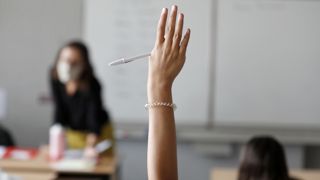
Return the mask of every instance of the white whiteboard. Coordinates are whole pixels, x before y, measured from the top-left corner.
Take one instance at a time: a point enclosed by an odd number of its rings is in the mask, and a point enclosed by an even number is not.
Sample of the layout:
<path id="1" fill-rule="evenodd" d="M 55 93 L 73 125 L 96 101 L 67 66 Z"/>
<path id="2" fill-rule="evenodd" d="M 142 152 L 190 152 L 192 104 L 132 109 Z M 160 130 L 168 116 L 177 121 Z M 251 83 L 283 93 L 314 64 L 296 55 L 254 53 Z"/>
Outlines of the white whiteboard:
<path id="1" fill-rule="evenodd" d="M 214 116 L 216 125 L 262 126 L 311 127 L 320 127 L 320 20 L 320 1 L 302 0 L 219 0 L 218 11 L 218 30 L 216 76 L 214 102 Z"/>
<path id="2" fill-rule="evenodd" d="M 184 69 L 180 75 L 176 80 L 173 93 L 174 95 L 174 101 L 177 105 L 176 118 L 177 124 L 190 125 L 206 125 L 208 121 L 209 111 L 208 107 L 210 99 L 209 94 L 210 47 L 211 17 L 211 0 L 205 0 L 200 3 L 193 0 L 164 0 L 166 1 L 155 0 L 87 0 L 84 6 L 84 38 L 91 48 L 96 73 L 104 86 L 105 104 L 110 111 L 115 122 L 126 123 L 147 123 L 147 113 L 143 107 L 146 102 L 147 60 L 139 61 L 116 67 L 108 67 L 107 64 L 111 61 L 119 58 L 132 56 L 152 51 L 155 38 L 156 25 L 162 8 L 166 7 L 170 8 L 172 4 L 177 4 L 185 15 L 185 22 L 186 26 L 191 28 L 191 37 L 188 49 L 187 60 Z"/>

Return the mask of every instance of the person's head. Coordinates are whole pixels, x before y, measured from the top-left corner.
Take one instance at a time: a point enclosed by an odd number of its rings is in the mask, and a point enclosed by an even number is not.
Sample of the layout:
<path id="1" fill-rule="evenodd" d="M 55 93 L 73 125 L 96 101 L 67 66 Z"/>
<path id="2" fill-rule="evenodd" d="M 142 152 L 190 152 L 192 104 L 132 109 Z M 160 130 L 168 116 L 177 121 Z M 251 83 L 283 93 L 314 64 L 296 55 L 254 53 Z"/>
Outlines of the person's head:
<path id="1" fill-rule="evenodd" d="M 58 80 L 63 83 L 67 83 L 69 81 L 76 81 L 86 86 L 93 77 L 93 70 L 92 66 L 90 62 L 90 58 L 88 49 L 85 44 L 79 41 L 73 41 L 66 44 L 59 50 L 54 63 L 52 70 L 52 78 Z"/>
<path id="2" fill-rule="evenodd" d="M 289 177 L 288 168 L 286 163 L 286 159 L 284 150 L 281 144 L 277 140 L 272 137 L 268 136 L 257 136 L 249 140 L 241 157 L 239 171 L 238 180 L 286 180 L 290 179 Z"/>

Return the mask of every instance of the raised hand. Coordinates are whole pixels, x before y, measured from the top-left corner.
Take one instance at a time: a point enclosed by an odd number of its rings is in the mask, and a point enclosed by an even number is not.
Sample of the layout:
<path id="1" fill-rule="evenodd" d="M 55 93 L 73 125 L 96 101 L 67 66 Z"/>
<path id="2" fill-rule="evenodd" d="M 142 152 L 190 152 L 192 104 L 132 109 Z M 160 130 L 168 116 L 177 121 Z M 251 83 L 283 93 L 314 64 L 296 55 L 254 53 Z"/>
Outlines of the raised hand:
<path id="1" fill-rule="evenodd" d="M 186 51 L 188 43 L 190 36 L 190 29 L 188 29 L 182 39 L 183 26 L 184 22 L 184 15 L 181 13 L 177 14 L 178 9 L 177 6 L 173 6 L 170 14 L 168 26 L 166 31 L 168 11 L 166 8 L 163 9 L 161 15 L 158 25 L 157 29 L 157 33 L 155 45 L 151 53 L 151 56 L 149 62 L 148 87 L 148 90 L 154 90 L 154 88 L 161 88 L 170 89 L 172 85 L 174 80 L 181 70 L 184 64 L 186 57 Z M 176 18 L 177 20 L 177 27 L 176 24 Z"/>

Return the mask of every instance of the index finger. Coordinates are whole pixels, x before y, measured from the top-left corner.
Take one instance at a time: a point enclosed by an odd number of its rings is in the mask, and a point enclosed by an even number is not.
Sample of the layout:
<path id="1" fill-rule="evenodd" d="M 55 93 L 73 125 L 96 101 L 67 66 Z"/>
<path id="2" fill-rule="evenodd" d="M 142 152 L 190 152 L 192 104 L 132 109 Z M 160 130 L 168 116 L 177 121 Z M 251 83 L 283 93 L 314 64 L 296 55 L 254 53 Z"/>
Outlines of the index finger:
<path id="1" fill-rule="evenodd" d="M 167 18 L 168 11 L 167 8 L 163 8 L 162 11 L 158 24 L 157 31 L 156 45 L 162 44 L 164 42 L 165 38 L 164 39 L 165 31 L 165 30 Z"/>

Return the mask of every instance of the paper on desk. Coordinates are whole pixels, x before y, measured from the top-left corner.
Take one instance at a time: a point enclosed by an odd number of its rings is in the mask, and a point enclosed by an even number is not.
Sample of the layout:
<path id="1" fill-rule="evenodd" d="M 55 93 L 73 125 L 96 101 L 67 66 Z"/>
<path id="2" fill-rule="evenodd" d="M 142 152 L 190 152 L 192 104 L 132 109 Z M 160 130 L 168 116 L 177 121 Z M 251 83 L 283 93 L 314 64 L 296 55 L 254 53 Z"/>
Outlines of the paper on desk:
<path id="1" fill-rule="evenodd" d="M 1 171 L 0 169 L 0 180 L 24 180 L 22 178 L 17 176 L 13 176 Z"/>
<path id="2" fill-rule="evenodd" d="M 64 152 L 64 158 L 69 159 L 79 159 L 83 157 L 84 150 L 82 149 L 69 149 Z M 95 146 L 96 151 L 100 154 L 101 153 L 102 153 L 110 148 L 111 148 L 112 144 L 110 140 L 104 140 L 102 141 Z"/>
<path id="3" fill-rule="evenodd" d="M 55 170 L 64 171 L 86 171 L 94 169 L 95 165 L 96 165 L 96 161 L 95 160 L 83 159 L 63 159 L 61 160 L 51 164 L 51 167 L 55 169 Z"/>
<path id="4" fill-rule="evenodd" d="M 110 148 L 111 148 L 112 144 L 110 140 L 104 140 L 102 141 L 95 146 L 95 148 L 98 153 L 101 153 L 105 151 Z"/>
<path id="5" fill-rule="evenodd" d="M 54 169 L 64 171 L 72 170 L 73 171 L 82 171 L 91 170 L 95 167 L 96 163 L 96 159 L 87 159 L 83 158 L 83 149 L 71 149 L 64 152 L 64 158 L 61 160 L 51 164 Z M 110 148 L 112 144 L 110 140 L 103 140 L 95 146 L 96 152 L 101 153 L 105 151 Z"/>
<path id="6" fill-rule="evenodd" d="M 67 159 L 79 159 L 83 158 L 83 152 L 85 152 L 81 149 L 69 149 L 65 151 L 64 154 L 64 158 Z"/>
<path id="7" fill-rule="evenodd" d="M 7 95 L 4 89 L 2 88 L 0 88 L 0 120 L 4 119 L 6 117 L 7 103 Z"/>

